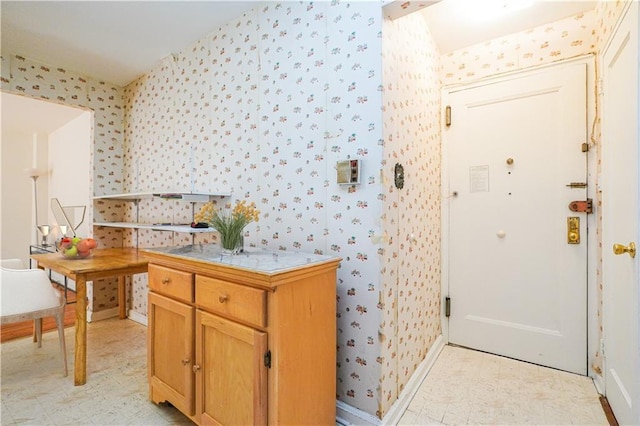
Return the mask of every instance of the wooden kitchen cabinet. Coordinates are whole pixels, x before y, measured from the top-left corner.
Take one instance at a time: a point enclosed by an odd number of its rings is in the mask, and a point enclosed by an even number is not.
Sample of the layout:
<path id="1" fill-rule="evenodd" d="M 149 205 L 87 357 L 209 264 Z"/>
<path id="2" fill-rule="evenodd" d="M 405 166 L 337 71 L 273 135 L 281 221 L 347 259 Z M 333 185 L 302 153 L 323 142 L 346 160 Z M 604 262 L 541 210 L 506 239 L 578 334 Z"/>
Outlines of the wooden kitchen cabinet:
<path id="1" fill-rule="evenodd" d="M 190 416 L 194 414 L 194 402 L 193 398 L 194 382 L 192 369 L 193 353 L 194 325 L 193 319 L 195 308 L 191 306 L 151 292 L 149 294 L 148 364 L 151 399 L 155 402 L 168 400 L 183 413 Z"/>
<path id="2" fill-rule="evenodd" d="M 305 254 L 260 252 L 221 257 L 214 247 L 203 249 L 194 245 L 193 249 L 167 248 L 143 250 L 149 261 L 149 333 L 148 344 L 150 398 L 154 403 L 170 402 L 197 424 L 232 425 L 335 424 L 336 365 L 336 272 L 340 259 L 335 257 Z"/>
<path id="3" fill-rule="evenodd" d="M 201 424 L 242 425 L 267 425 L 267 367 L 264 362 L 264 356 L 267 351 L 267 334 L 223 318 L 198 310 L 196 314 L 196 366 L 203 370 L 196 375 L 196 411 Z"/>

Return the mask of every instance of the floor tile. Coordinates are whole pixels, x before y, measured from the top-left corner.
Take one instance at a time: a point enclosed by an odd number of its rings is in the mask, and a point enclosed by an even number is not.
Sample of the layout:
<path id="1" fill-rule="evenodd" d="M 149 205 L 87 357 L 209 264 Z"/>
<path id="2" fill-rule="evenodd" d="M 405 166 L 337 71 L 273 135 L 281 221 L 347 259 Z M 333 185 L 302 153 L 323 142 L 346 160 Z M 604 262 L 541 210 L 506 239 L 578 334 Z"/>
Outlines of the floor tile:
<path id="1" fill-rule="evenodd" d="M 599 401 L 599 396 L 590 378 L 459 347 L 446 346 L 416 393 L 415 399 L 419 402 L 408 405 L 414 412 L 405 414 L 403 424 L 413 421 L 413 425 L 434 424 L 517 425 L 559 425 L 568 424 L 608 425 Z"/>
<path id="2" fill-rule="evenodd" d="M 0 347 L 1 363 L 1 394 L 0 425 L 191 425 L 191 421 L 171 405 L 156 405 L 149 401 L 146 364 L 146 327 L 129 320 L 109 319 L 88 324 L 87 385 L 73 387 L 73 363 L 74 327 L 65 329 L 70 376 L 63 378 L 56 332 L 43 333 L 43 347 L 38 349 L 29 337 L 3 343 Z M 447 345 L 441 353 L 400 420 L 399 424 L 409 426 L 447 424 L 556 425 L 571 424 L 608 425 L 594 386 L 590 378 L 516 361 L 507 358 Z"/>
<path id="3" fill-rule="evenodd" d="M 146 361 L 146 327 L 128 320 L 109 319 L 88 324 L 87 383 L 83 386 L 73 386 L 73 354 L 75 329 L 71 327 L 65 330 L 67 349 L 69 376 L 63 377 L 57 336 L 55 332 L 43 333 L 43 347 L 38 349 L 29 337 L 2 343 L 0 353 L 2 357 L 1 372 L 1 398 L 2 402 L 1 421 L 2 425 L 163 425 L 191 425 L 191 421 L 170 405 L 157 405 L 148 400 L 148 391 Z"/>

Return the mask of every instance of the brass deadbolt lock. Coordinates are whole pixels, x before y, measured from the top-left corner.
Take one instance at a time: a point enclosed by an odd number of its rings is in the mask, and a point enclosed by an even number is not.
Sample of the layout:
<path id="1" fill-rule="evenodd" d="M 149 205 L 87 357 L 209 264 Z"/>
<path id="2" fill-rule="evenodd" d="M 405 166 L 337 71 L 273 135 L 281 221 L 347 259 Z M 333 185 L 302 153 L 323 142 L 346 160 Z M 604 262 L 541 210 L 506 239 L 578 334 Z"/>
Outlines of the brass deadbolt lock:
<path id="1" fill-rule="evenodd" d="M 580 217 L 567 217 L 567 244 L 580 244 Z"/>

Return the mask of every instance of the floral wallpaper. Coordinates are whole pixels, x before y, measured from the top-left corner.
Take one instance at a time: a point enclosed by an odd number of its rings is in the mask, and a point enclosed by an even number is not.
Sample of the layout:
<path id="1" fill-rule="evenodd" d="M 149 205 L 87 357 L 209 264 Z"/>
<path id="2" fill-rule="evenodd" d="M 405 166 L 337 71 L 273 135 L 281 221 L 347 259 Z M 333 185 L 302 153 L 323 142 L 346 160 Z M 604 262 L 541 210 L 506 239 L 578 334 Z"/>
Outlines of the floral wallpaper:
<path id="1" fill-rule="evenodd" d="M 379 407 L 380 343 L 378 336 L 381 312 L 378 306 L 380 287 L 380 259 L 376 242 L 381 234 L 383 188 L 380 173 L 382 165 L 381 10 L 376 3 L 304 2 L 268 2 L 197 41 L 194 45 L 164 60 L 158 67 L 125 88 L 125 117 L 124 178 L 127 191 L 145 191 L 168 187 L 183 191 L 232 192 L 232 197 L 214 200 L 244 199 L 255 202 L 261 213 L 259 222 L 247 227 L 244 244 L 260 248 L 314 252 L 335 255 L 343 258 L 337 279 L 337 359 L 338 379 L 337 398 L 372 415 Z M 132 221 L 139 213 L 139 221 L 191 221 L 192 210 L 200 207 L 174 201 L 142 200 L 136 209 L 132 202 L 125 206 L 124 217 Z M 192 242 L 188 235 L 139 230 L 123 232 L 125 243 L 144 247 Z M 361 184 L 353 186 L 337 185 L 335 162 L 347 159 L 362 159 Z M 146 277 L 135 277 L 132 287 L 132 309 L 143 316 L 146 311 Z M 214 242 L 217 234 L 201 234 L 194 237 L 195 242 Z"/>
<path id="2" fill-rule="evenodd" d="M 610 1 L 599 1 L 595 9 L 596 20 L 595 25 L 595 45 L 599 54 L 603 51 L 612 34 L 614 28 L 626 7 L 633 0 L 614 0 Z"/>
<path id="3" fill-rule="evenodd" d="M 402 18 L 384 21 L 383 56 L 385 167 L 384 179 L 386 194 L 382 219 L 386 236 L 381 274 L 383 285 L 381 300 L 384 315 L 381 327 L 382 352 L 381 399 L 377 415 L 383 418 L 442 331 L 440 317 L 440 257 L 440 211 L 440 165 L 441 157 L 439 52 L 421 15 L 415 13 Z M 406 184 L 401 190 L 394 186 L 393 172 L 395 163 L 403 164 Z"/>
<path id="4" fill-rule="evenodd" d="M 117 193 L 122 192 L 123 179 L 121 166 L 123 157 L 122 149 L 123 137 L 122 133 L 123 109 L 123 92 L 121 87 L 86 77 L 72 71 L 38 62 L 15 54 L 15 56 L 1 57 L 1 87 L 3 91 L 90 110 L 93 112 L 93 151 L 89 160 L 94 172 L 87 182 L 92 188 L 92 192 L 96 194 Z M 98 280 L 87 286 L 88 306 L 89 312 L 96 312 L 117 306 L 117 280 Z M 93 210 L 89 204 L 85 220 L 90 224 L 93 220 Z M 111 243 L 96 233 L 101 245 L 106 246 Z"/>
<path id="5" fill-rule="evenodd" d="M 591 11 L 504 37 L 498 38 L 442 55 L 442 81 L 444 85 L 466 82 L 495 74 L 524 69 L 594 52 L 595 48 L 595 11 Z"/>

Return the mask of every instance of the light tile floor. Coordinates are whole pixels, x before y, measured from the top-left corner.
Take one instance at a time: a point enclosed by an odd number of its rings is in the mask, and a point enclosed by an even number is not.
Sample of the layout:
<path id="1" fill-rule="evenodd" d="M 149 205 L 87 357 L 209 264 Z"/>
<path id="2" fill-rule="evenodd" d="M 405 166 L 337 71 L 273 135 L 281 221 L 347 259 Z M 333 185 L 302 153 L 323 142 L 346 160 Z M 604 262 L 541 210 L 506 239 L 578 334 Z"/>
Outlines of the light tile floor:
<path id="1" fill-rule="evenodd" d="M 39 350 L 29 337 L 2 343 L 1 348 L 1 373 L 0 377 L 1 397 L 0 425 L 167 425 L 171 424 L 192 425 L 191 421 L 173 407 L 155 405 L 148 400 L 146 361 L 146 327 L 129 320 L 109 319 L 88 324 L 87 383 L 83 386 L 73 386 L 73 371 L 74 327 L 65 329 L 68 357 L 69 377 L 63 377 L 58 343 L 57 331 L 43 333 L 43 345 Z"/>
<path id="2" fill-rule="evenodd" d="M 609 425 L 592 379 L 577 375 L 493 355 L 452 346 L 446 346 L 420 387 L 400 421 L 400 425 L 463 425 L 467 424 L 480 425 L 567 425 L 571 424 L 588 425 Z"/>
<path id="3" fill-rule="evenodd" d="M 87 385 L 77 387 L 73 385 L 73 363 L 74 327 L 65 329 L 70 374 L 67 378 L 62 376 L 56 331 L 43 334 L 43 347 L 38 349 L 29 337 L 4 343 L 0 346 L 1 364 L 0 384 L 1 392 L 0 425 L 190 425 L 190 421 L 173 407 L 155 405 L 149 401 L 146 370 L 146 327 L 129 320 L 109 319 L 88 324 L 88 354 Z M 583 377 L 466 349 L 446 346 L 402 418 L 400 425 L 461 424 L 499 424 L 503 425 L 532 424 L 557 425 L 562 424 L 607 425 L 593 382 Z"/>

